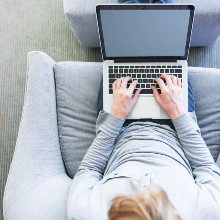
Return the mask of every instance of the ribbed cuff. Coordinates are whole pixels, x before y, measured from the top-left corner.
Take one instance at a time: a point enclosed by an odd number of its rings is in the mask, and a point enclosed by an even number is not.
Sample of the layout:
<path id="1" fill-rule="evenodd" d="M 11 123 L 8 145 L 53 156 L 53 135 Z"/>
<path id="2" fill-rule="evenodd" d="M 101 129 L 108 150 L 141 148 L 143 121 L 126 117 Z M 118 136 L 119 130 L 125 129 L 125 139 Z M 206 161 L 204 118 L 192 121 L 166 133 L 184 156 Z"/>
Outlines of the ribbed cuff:
<path id="1" fill-rule="evenodd" d="M 96 136 L 99 129 L 103 131 L 111 136 L 117 136 L 121 129 L 123 124 L 124 124 L 125 120 L 119 118 L 103 110 L 99 112 L 99 115 L 96 124 Z"/>
<path id="2" fill-rule="evenodd" d="M 197 124 L 190 116 L 188 112 L 186 112 L 186 113 L 172 120 L 173 123 L 178 134 L 178 136 L 184 136 L 188 134 L 188 133 L 192 133 L 194 131 L 200 131 L 200 130 Z"/>

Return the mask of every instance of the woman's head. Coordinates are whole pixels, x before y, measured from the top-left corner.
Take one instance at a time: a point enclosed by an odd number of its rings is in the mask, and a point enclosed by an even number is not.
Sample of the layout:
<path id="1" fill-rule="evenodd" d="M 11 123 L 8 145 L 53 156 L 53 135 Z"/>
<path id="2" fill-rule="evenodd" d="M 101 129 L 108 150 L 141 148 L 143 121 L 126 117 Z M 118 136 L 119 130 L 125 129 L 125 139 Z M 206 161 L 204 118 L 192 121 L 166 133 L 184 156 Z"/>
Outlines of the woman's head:
<path id="1" fill-rule="evenodd" d="M 175 209 L 169 200 L 167 195 L 165 191 L 160 187 L 156 185 L 149 185 L 151 186 L 141 193 L 136 191 L 133 197 L 122 196 L 118 196 L 111 200 L 111 206 L 108 213 L 109 220 L 179 220 L 181 219 L 176 213 L 175 215 L 176 210 Z"/>

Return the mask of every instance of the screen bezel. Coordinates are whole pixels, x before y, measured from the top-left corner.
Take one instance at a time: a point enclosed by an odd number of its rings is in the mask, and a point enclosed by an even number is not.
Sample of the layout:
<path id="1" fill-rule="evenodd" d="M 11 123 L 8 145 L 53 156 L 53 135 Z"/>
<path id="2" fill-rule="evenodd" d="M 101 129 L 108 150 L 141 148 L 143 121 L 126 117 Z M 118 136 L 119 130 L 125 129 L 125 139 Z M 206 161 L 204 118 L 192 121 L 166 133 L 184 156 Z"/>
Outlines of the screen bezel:
<path id="1" fill-rule="evenodd" d="M 124 60 L 126 59 L 127 61 L 137 59 L 146 60 L 166 60 L 170 59 L 179 60 L 187 60 L 188 58 L 190 46 L 192 30 L 193 28 L 193 24 L 195 12 L 195 6 L 192 4 L 163 4 L 159 3 L 161 4 L 100 4 L 96 5 L 96 17 L 99 37 L 102 56 L 103 61 L 104 60 L 114 60 L 116 59 L 120 61 L 120 60 Z M 141 56 L 135 57 L 106 57 L 105 47 L 104 42 L 103 35 L 103 31 L 101 21 L 100 10 L 190 10 L 190 14 L 189 21 L 187 37 L 186 42 L 185 52 L 184 56 L 151 56 L 145 57 Z"/>

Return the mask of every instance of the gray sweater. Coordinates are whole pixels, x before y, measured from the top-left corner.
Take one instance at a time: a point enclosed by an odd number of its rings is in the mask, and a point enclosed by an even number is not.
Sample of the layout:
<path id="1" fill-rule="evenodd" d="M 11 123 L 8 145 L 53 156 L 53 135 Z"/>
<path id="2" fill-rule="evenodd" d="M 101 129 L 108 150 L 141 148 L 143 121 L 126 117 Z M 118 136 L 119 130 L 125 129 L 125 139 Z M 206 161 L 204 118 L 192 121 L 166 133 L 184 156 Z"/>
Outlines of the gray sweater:
<path id="1" fill-rule="evenodd" d="M 119 195 L 133 196 L 131 183 L 142 192 L 150 183 L 155 183 L 161 186 L 167 194 L 169 199 L 172 203 L 183 220 L 220 220 L 220 170 L 214 161 L 206 144 L 201 136 L 194 113 L 186 113 L 177 118 L 172 121 L 175 127 L 176 131 L 166 125 L 162 125 L 150 122 L 134 122 L 126 127 L 122 127 L 125 120 L 120 119 L 109 113 L 107 113 L 103 110 L 99 114 L 96 124 L 96 137 L 88 150 L 79 167 L 70 187 L 67 208 L 68 220 L 104 220 L 108 219 L 107 213 L 110 207 L 109 203 L 111 199 Z"/>

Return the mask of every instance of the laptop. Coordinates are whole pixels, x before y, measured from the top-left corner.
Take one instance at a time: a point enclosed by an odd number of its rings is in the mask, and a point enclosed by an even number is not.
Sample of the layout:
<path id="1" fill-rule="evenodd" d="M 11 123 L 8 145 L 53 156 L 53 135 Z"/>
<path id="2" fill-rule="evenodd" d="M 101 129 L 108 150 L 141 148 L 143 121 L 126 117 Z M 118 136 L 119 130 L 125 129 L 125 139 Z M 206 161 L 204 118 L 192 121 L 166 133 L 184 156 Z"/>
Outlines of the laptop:
<path id="1" fill-rule="evenodd" d="M 131 76 L 133 80 L 138 80 L 134 93 L 138 88 L 142 88 L 136 105 L 126 119 L 170 119 L 169 115 L 158 105 L 155 99 L 151 85 L 155 85 L 161 95 L 159 85 L 153 80 L 163 74 L 174 75 L 181 79 L 182 95 L 184 107 L 188 111 L 188 64 L 187 62 L 189 51 L 195 12 L 195 6 L 192 4 L 98 4 L 96 7 L 96 15 L 101 51 L 103 62 L 103 109 L 110 114 L 112 104 L 113 94 L 112 85 L 116 79 L 123 77 Z M 132 82 L 132 80 L 127 84 L 127 89 Z"/>

